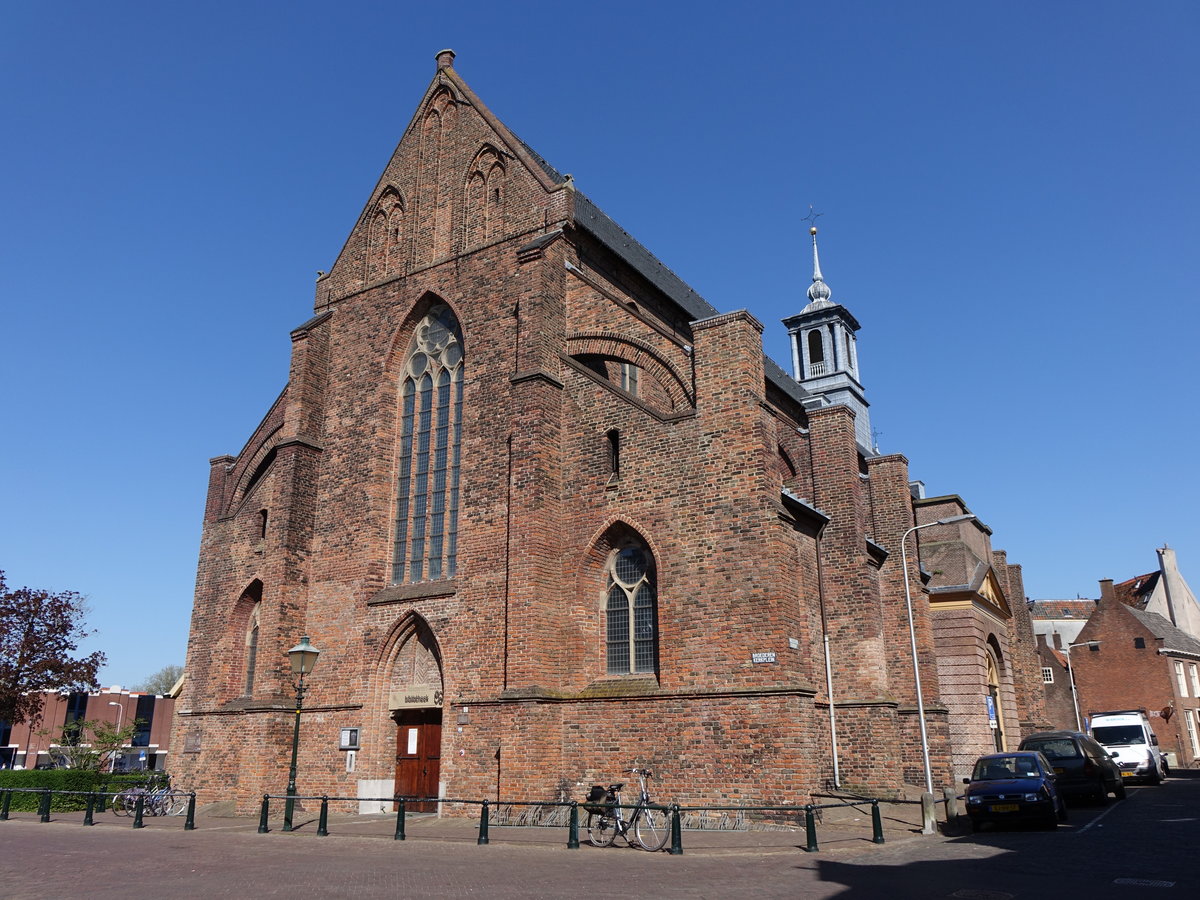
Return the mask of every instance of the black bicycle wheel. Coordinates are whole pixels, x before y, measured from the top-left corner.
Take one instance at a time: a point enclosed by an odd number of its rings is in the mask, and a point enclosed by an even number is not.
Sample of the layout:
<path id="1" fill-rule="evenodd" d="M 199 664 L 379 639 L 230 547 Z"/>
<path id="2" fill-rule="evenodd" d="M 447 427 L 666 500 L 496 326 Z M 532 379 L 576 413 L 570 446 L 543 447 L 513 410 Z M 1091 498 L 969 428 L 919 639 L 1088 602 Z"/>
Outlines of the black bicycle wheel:
<path id="1" fill-rule="evenodd" d="M 669 837 L 670 829 L 670 815 L 666 809 L 653 807 L 643 807 L 639 812 L 636 822 L 635 831 L 638 842 L 646 851 L 655 852 L 661 850 L 665 845 Z"/>
<path id="2" fill-rule="evenodd" d="M 606 847 L 612 844 L 616 835 L 616 820 L 610 815 L 595 813 L 589 813 L 586 826 L 588 841 L 596 847 Z"/>

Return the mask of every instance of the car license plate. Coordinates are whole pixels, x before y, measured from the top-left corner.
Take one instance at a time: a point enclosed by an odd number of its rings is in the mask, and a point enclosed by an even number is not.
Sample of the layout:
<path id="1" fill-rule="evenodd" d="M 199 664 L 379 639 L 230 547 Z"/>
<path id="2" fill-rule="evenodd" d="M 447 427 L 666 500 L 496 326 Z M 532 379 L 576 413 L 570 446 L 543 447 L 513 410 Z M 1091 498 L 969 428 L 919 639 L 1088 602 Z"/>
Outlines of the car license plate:
<path id="1" fill-rule="evenodd" d="M 1121 774 L 1123 778 L 1130 778 L 1135 776 L 1135 773 L 1130 771 L 1123 771 Z"/>
<path id="2" fill-rule="evenodd" d="M 1055 766 L 1054 771 L 1057 775 L 1061 775 L 1065 773 L 1065 769 L 1060 767 L 1056 767 Z"/>
<path id="3" fill-rule="evenodd" d="M 1019 808 L 1019 804 L 992 804 L 990 807 L 990 812 L 996 813 L 1013 812 L 1017 812 Z"/>

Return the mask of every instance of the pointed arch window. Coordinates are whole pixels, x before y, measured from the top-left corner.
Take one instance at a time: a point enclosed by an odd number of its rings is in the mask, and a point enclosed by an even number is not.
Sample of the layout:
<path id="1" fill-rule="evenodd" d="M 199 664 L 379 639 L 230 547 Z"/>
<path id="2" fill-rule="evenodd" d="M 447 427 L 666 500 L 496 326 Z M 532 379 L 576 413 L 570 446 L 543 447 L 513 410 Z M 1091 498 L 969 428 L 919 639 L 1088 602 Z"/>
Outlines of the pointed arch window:
<path id="1" fill-rule="evenodd" d="M 463 393 L 463 356 L 460 324 L 448 306 L 440 303 L 433 306 L 416 326 L 401 377 L 400 400 L 400 437 L 392 581 L 397 582 L 416 582 L 450 577 L 456 574 Z"/>
<path id="2" fill-rule="evenodd" d="M 244 696 L 252 696 L 256 671 L 257 653 L 259 638 L 259 611 L 261 604 L 256 602 L 250 621 L 246 636 L 246 667 L 244 691 Z"/>
<path id="3" fill-rule="evenodd" d="M 611 675 L 638 674 L 655 674 L 658 664 L 657 596 L 653 556 L 643 544 L 631 542 L 613 552 L 609 558 L 606 574 L 605 632 L 607 673 Z"/>

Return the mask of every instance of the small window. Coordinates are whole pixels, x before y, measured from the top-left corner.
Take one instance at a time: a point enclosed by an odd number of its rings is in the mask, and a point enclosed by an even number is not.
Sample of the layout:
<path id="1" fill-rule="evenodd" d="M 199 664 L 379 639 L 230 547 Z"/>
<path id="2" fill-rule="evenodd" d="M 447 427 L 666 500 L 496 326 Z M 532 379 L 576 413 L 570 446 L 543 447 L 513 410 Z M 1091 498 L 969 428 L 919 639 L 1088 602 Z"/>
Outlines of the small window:
<path id="1" fill-rule="evenodd" d="M 619 370 L 619 386 L 624 390 L 634 396 L 639 396 L 639 369 L 631 363 L 625 362 L 621 362 Z"/>
<path id="2" fill-rule="evenodd" d="M 607 432 L 607 449 L 610 475 L 617 477 L 620 473 L 620 432 L 616 429 L 612 429 Z"/>
<path id="3" fill-rule="evenodd" d="M 1088 645 L 1089 652 L 1099 652 L 1099 643 L 1093 643 Z"/>
<path id="4" fill-rule="evenodd" d="M 1134 637 L 1134 647 L 1137 649 L 1145 649 L 1145 641 L 1144 637 Z"/>
<path id="5" fill-rule="evenodd" d="M 1054 683 L 1054 675 L 1052 667 L 1042 667 L 1042 671 L 1043 683 L 1050 684 Z"/>
<path id="6" fill-rule="evenodd" d="M 267 533 L 268 519 L 268 511 L 265 509 L 259 511 L 259 539 L 265 539 Z"/>

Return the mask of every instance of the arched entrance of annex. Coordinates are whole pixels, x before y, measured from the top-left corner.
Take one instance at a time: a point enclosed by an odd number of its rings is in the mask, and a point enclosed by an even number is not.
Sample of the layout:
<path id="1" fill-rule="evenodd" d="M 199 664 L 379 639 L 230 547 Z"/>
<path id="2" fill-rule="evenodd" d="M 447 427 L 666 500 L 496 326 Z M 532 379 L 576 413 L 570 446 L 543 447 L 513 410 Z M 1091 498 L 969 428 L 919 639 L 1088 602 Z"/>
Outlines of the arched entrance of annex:
<path id="1" fill-rule="evenodd" d="M 424 619 L 415 614 L 400 622 L 391 653 L 386 664 L 387 710 L 396 727 L 394 793 L 398 797 L 428 798 L 439 796 L 443 689 L 440 654 L 436 639 Z M 413 812 L 434 811 L 435 805 L 431 802 L 412 802 L 406 808 Z"/>
<path id="2" fill-rule="evenodd" d="M 994 637 L 990 636 L 985 647 L 987 670 L 986 700 L 989 724 L 992 730 L 996 753 L 1006 750 L 1006 740 L 1004 728 L 1005 716 L 1001 698 L 1001 652 L 995 641 Z"/>

